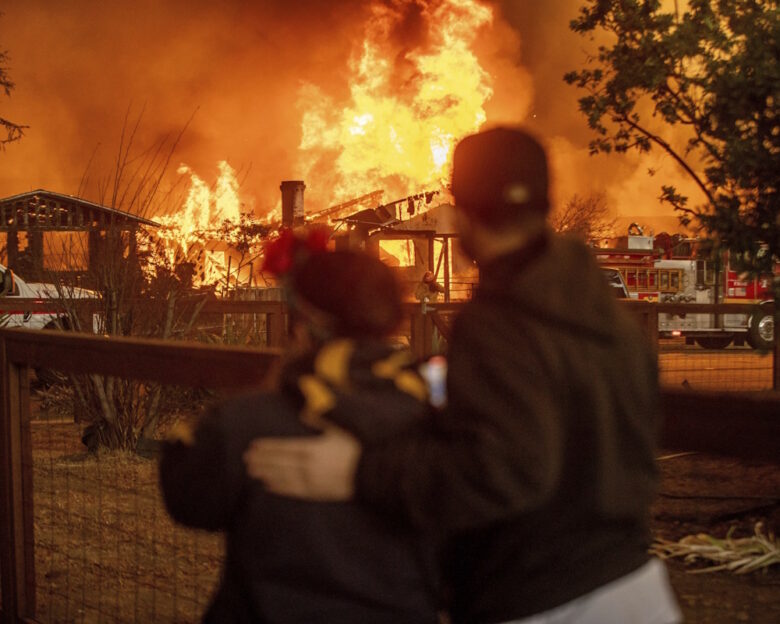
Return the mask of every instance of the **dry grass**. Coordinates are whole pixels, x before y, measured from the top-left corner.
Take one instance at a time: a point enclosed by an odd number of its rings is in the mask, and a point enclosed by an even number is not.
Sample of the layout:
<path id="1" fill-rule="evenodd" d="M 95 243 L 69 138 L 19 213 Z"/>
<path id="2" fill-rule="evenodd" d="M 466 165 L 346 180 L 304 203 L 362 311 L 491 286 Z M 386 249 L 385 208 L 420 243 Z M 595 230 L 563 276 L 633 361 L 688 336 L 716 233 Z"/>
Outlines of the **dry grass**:
<path id="1" fill-rule="evenodd" d="M 759 522 L 754 527 L 754 536 L 734 539 L 730 533 L 722 540 L 705 533 L 687 536 L 677 541 L 673 541 L 657 538 L 651 552 L 663 559 L 678 557 L 690 564 L 707 563 L 707 567 L 692 569 L 693 574 L 720 571 L 731 571 L 739 575 L 765 569 L 780 563 L 780 542 L 771 531 L 767 534 L 764 533 L 763 523 Z"/>
<path id="2" fill-rule="evenodd" d="M 157 463 L 126 453 L 87 455 L 80 441 L 80 427 L 72 423 L 37 421 L 33 423 L 35 554 L 37 592 L 36 619 L 41 622 L 197 622 L 207 605 L 218 578 L 223 549 L 222 536 L 187 530 L 174 525 L 165 511 L 157 483 Z"/>

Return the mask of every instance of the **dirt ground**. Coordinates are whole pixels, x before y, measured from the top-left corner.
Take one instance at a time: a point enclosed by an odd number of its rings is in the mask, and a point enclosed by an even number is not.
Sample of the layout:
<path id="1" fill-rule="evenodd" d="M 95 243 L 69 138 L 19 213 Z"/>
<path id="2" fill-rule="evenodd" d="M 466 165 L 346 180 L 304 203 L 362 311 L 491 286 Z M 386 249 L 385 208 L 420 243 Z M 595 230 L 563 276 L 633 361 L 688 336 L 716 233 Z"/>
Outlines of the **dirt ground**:
<path id="1" fill-rule="evenodd" d="M 756 522 L 763 522 L 765 530 L 780 534 L 780 464 L 750 461 L 699 454 L 662 454 L 660 464 L 662 478 L 660 494 L 653 508 L 653 530 L 655 535 L 666 539 L 677 540 L 687 535 L 704 533 L 723 539 L 731 529 L 733 538 L 753 536 Z M 730 624 L 744 622 L 755 624 L 780 624 L 780 565 L 744 575 L 723 571 L 695 574 L 691 572 L 707 566 L 700 564 L 688 564 L 672 558 L 667 564 L 673 586 L 687 623 L 692 624 Z"/>
<path id="2" fill-rule="evenodd" d="M 157 462 L 128 453 L 87 454 L 80 440 L 81 426 L 72 422 L 32 421 L 36 598 L 36 622 L 59 624 L 105 622 L 153 622 L 182 624 L 199 622 L 217 582 L 222 560 L 223 545 L 221 536 L 176 526 L 166 513 L 157 483 Z"/>

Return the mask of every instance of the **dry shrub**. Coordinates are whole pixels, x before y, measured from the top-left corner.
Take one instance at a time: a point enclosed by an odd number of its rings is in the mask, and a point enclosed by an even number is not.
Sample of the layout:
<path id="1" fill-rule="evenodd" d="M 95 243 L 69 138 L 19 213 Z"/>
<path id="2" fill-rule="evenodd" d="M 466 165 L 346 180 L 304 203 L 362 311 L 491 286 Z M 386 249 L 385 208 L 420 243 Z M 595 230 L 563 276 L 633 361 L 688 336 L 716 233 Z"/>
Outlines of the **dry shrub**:
<path id="1" fill-rule="evenodd" d="M 192 334 L 193 324 L 209 292 L 194 292 L 192 285 L 192 262 L 180 254 L 171 254 L 161 247 L 152 231 L 119 215 L 93 227 L 88 236 L 68 239 L 67 246 L 49 252 L 70 266 L 87 267 L 77 277 L 53 272 L 48 278 L 57 288 L 61 310 L 59 329 L 93 332 L 103 335 L 171 339 L 184 339 Z M 72 392 L 75 414 L 79 422 L 85 423 L 84 441 L 92 452 L 101 448 L 135 450 L 141 440 L 153 437 L 166 413 L 164 409 L 183 400 L 197 400 L 199 395 L 150 383 L 97 374 L 66 376 Z M 146 219 L 165 212 L 167 203 L 178 199 L 173 191 L 160 192 L 161 184 L 181 135 L 163 139 L 148 149 L 136 150 L 133 142 L 141 120 L 140 114 L 133 124 L 125 123 L 112 176 L 98 183 L 99 203 L 110 208 Z M 91 309 L 84 311 L 85 294 L 91 302 Z"/>

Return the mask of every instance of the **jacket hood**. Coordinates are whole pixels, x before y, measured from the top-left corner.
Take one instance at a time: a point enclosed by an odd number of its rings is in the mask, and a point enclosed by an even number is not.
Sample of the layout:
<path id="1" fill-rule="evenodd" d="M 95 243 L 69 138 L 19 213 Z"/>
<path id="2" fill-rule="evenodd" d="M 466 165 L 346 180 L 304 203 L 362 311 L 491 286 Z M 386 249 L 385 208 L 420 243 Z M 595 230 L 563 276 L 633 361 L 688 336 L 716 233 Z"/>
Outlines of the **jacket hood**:
<path id="1" fill-rule="evenodd" d="M 540 241 L 523 250 L 497 259 L 484 268 L 484 294 L 489 298 L 508 296 L 519 313 L 524 313 L 535 318 L 544 324 L 575 332 L 589 334 L 595 338 L 607 339 L 615 335 L 615 324 L 619 311 L 616 299 L 593 256 L 591 250 L 574 238 L 547 233 Z M 547 286 L 551 284 L 556 284 L 555 289 Z"/>

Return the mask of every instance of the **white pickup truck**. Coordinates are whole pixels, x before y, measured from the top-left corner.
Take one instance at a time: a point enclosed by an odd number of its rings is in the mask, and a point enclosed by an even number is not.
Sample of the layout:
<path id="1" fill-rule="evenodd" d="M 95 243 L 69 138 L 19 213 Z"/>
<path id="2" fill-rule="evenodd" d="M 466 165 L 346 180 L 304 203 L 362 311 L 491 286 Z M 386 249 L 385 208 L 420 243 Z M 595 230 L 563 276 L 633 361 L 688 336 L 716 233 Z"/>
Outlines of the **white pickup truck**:
<path id="1" fill-rule="evenodd" d="M 0 326 L 14 328 L 18 327 L 33 329 L 50 329 L 70 326 L 64 306 L 52 301 L 60 298 L 61 292 L 69 298 L 97 298 L 96 292 L 81 288 L 69 288 L 59 289 L 55 284 L 27 282 L 18 276 L 10 269 L 0 264 L 0 297 L 5 298 L 0 304 Z M 26 309 L 21 305 L 15 306 L 11 300 L 16 299 L 34 299 L 44 303 L 50 300 L 53 305 L 49 308 L 42 306 L 35 306 L 34 310 Z"/>

